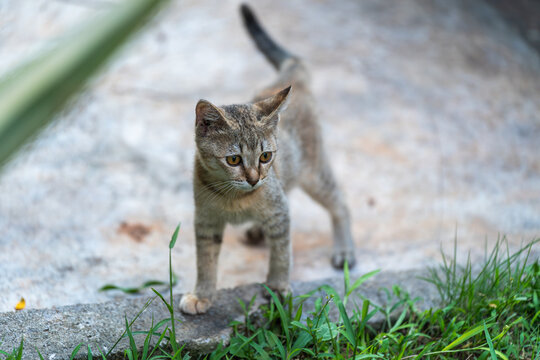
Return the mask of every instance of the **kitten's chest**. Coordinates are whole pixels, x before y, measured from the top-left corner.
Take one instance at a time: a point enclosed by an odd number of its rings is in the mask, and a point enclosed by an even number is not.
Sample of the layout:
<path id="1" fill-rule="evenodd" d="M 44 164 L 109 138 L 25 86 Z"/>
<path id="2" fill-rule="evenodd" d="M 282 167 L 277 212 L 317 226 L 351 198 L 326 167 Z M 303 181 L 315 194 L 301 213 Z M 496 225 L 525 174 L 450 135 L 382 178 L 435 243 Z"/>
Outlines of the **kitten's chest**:
<path id="1" fill-rule="evenodd" d="M 245 223 L 251 221 L 255 220 L 256 216 L 253 212 L 239 211 L 228 211 L 224 214 L 225 216 L 225 222 L 227 223 L 236 225 Z"/>
<path id="2" fill-rule="evenodd" d="M 265 209 L 264 202 L 264 197 L 256 193 L 257 196 L 251 196 L 240 199 L 216 199 L 210 204 L 206 204 L 204 213 L 205 212 L 207 216 L 218 217 L 224 222 L 234 224 L 239 224 L 254 220 L 260 217 L 261 212 Z"/>

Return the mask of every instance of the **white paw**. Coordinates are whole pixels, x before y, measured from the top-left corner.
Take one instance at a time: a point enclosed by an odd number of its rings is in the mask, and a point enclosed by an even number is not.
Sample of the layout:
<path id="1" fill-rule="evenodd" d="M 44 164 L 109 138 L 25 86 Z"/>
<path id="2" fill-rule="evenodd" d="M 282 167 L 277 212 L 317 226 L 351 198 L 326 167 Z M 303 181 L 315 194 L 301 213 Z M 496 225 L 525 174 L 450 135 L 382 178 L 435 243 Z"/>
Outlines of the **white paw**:
<path id="1" fill-rule="evenodd" d="M 211 301 L 205 298 L 200 300 L 196 295 L 189 293 L 186 294 L 184 294 L 180 302 L 180 307 L 179 305 L 181 311 L 187 314 L 195 315 L 205 313 L 209 309 L 211 305 Z"/>

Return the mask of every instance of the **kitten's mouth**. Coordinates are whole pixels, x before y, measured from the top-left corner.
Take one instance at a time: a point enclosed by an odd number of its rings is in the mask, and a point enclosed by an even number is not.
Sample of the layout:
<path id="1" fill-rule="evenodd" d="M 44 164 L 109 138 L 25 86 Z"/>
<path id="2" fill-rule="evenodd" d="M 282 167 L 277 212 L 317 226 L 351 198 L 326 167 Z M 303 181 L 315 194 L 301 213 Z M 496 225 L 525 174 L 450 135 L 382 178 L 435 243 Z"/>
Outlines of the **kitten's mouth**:
<path id="1" fill-rule="evenodd" d="M 255 190 L 261 187 L 263 183 L 263 181 L 262 180 L 258 181 L 255 185 L 252 186 L 252 190 Z"/>
<path id="2" fill-rule="evenodd" d="M 253 192 L 258 189 L 262 186 L 264 182 L 263 180 L 259 180 L 258 182 L 253 185 L 250 184 L 246 181 L 244 181 L 238 184 L 237 189 L 244 193 L 249 193 Z"/>

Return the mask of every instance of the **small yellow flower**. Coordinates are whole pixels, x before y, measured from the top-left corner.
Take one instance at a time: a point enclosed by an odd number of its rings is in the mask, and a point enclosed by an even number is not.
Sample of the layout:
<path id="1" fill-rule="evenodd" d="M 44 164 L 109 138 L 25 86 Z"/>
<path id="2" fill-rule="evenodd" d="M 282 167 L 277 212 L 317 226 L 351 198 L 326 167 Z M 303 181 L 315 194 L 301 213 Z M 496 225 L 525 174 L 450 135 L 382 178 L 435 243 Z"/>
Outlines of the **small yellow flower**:
<path id="1" fill-rule="evenodd" d="M 494 303 L 490 303 L 488 306 L 492 308 L 497 308 L 497 305 Z"/>
<path id="2" fill-rule="evenodd" d="M 22 296 L 20 300 L 17 304 L 16 303 L 15 310 L 21 310 L 25 308 L 26 304 L 26 302 L 24 298 Z"/>

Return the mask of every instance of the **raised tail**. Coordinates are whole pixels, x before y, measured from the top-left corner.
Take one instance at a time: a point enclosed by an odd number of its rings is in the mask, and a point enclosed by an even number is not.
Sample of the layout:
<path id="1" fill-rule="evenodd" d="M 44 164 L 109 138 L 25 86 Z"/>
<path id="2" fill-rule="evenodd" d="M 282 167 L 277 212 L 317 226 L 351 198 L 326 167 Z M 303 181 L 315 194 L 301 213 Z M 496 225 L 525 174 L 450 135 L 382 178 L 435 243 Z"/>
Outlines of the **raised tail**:
<path id="1" fill-rule="evenodd" d="M 245 4 L 241 4 L 241 11 L 245 26 L 258 48 L 272 64 L 275 68 L 279 70 L 284 62 L 288 59 L 294 57 L 294 56 L 275 42 L 266 32 L 249 6 Z"/>

